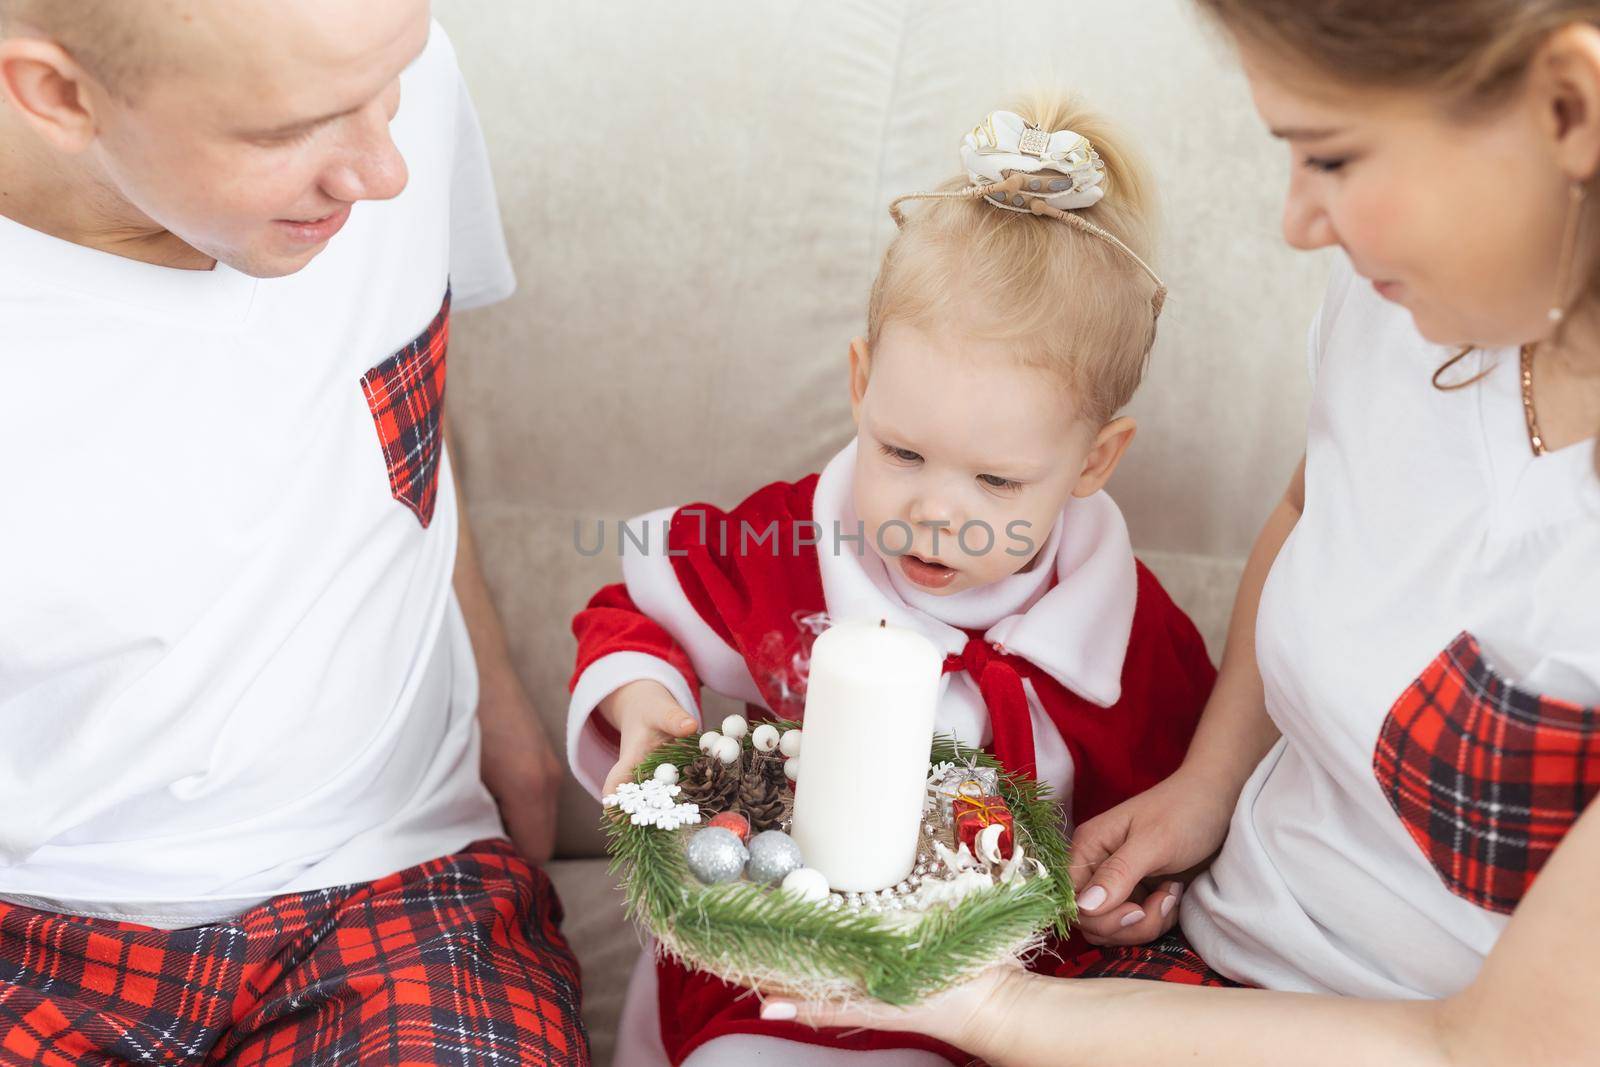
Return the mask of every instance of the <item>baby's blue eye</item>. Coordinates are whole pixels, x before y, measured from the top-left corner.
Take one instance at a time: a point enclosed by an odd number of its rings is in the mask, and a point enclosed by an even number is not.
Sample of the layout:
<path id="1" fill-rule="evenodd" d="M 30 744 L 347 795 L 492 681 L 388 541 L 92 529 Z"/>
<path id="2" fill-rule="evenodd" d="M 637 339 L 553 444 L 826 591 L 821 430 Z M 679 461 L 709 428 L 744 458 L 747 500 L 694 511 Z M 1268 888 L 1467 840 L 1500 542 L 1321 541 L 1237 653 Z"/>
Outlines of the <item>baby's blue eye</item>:
<path id="1" fill-rule="evenodd" d="M 889 445 L 880 445 L 881 452 L 886 455 L 897 460 L 908 463 L 921 461 L 922 457 L 917 453 L 910 450 Z"/>
<path id="2" fill-rule="evenodd" d="M 985 474 L 979 476 L 980 481 L 993 488 L 1007 490 L 1013 490 L 1021 488 L 1021 482 L 993 475 Z"/>

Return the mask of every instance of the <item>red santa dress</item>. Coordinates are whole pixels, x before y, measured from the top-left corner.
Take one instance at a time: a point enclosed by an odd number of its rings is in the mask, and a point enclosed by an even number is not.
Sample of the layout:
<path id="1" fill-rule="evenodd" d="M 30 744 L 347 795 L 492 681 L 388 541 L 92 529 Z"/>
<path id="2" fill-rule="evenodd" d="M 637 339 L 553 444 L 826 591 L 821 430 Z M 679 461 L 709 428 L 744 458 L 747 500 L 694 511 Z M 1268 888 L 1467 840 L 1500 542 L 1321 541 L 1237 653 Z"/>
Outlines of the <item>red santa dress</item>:
<path id="1" fill-rule="evenodd" d="M 595 795 L 617 756 L 616 734 L 595 711 L 600 701 L 623 684 L 644 678 L 661 682 L 692 715 L 699 712 L 701 686 L 746 702 L 751 719 L 803 717 L 805 660 L 814 631 L 801 621 L 823 611 L 832 619 L 881 619 L 922 632 L 947 654 L 935 729 L 991 751 L 1009 768 L 1032 774 L 1062 802 L 1069 824 L 1090 818 L 1162 780 L 1180 764 L 1216 674 L 1195 626 L 1134 555 L 1120 510 L 1106 493 L 1070 499 L 1027 568 L 994 583 L 942 597 L 917 587 L 892 566 L 861 526 L 852 502 L 856 444 L 852 441 L 820 474 L 765 486 L 728 512 L 703 503 L 653 512 L 631 521 L 619 542 L 625 582 L 603 588 L 573 620 L 578 649 L 569 710 L 568 757 L 577 779 Z M 637 967 L 623 1018 L 616 1063 L 680 1063 L 710 1042 L 739 1035 L 741 1051 L 753 1036 L 817 1046 L 813 1058 L 796 1046 L 782 1062 L 833 1062 L 827 1050 L 919 1049 L 964 1064 L 971 1058 L 919 1035 L 812 1030 L 794 1023 L 760 1020 L 755 996 L 665 959 Z M 1081 945 L 1057 946 L 1068 959 Z"/>

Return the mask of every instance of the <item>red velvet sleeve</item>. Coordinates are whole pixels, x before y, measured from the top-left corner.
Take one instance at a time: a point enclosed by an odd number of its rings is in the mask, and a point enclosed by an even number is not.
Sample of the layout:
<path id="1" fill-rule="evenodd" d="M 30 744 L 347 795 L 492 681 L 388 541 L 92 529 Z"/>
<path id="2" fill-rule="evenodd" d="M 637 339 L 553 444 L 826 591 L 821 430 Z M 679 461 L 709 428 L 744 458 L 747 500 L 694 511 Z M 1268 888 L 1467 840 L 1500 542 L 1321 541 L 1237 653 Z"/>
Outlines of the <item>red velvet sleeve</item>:
<path id="1" fill-rule="evenodd" d="M 569 682 L 569 692 L 584 672 L 597 660 L 609 654 L 628 651 L 648 654 L 664 660 L 681 673 L 692 692 L 699 692 L 700 683 L 690 658 L 666 630 L 637 608 L 623 583 L 603 587 L 573 619 L 572 630 L 578 642 L 577 664 Z"/>
<path id="2" fill-rule="evenodd" d="M 701 502 L 678 510 L 670 526 L 671 565 L 678 585 L 700 619 L 743 660 L 766 708 L 798 718 L 798 677 L 814 635 L 801 620 L 824 609 L 824 599 L 817 559 L 817 541 L 831 546 L 832 531 L 819 531 L 811 520 L 816 474 L 794 483 L 774 483 L 764 487 L 727 512 Z"/>

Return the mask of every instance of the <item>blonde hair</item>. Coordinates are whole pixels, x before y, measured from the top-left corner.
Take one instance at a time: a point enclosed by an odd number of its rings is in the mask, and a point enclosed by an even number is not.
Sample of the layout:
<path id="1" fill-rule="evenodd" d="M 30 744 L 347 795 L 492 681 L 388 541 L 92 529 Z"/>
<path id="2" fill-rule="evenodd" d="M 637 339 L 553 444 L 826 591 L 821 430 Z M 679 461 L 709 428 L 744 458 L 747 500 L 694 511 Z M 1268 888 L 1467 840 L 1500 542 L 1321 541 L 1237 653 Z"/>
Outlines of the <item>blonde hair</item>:
<path id="1" fill-rule="evenodd" d="M 1102 424 L 1128 403 L 1141 382 L 1156 333 L 1157 285 L 1141 266 L 1104 237 L 1054 218 L 1008 211 L 978 198 L 932 200 L 909 209 L 902 227 L 885 254 L 870 297 L 867 341 L 873 347 L 891 320 L 919 326 L 955 321 L 970 336 L 1018 343 L 1019 362 L 1060 373 L 1072 392 L 1078 417 Z M 1089 139 L 1106 167 L 1106 194 L 1099 203 L 1075 213 L 1149 261 L 1155 225 L 1149 174 L 1113 126 L 1070 96 L 1034 95 L 1009 109 L 1047 132 L 1069 129 Z M 971 183 L 964 175 L 943 184 L 939 191 L 961 190 Z"/>

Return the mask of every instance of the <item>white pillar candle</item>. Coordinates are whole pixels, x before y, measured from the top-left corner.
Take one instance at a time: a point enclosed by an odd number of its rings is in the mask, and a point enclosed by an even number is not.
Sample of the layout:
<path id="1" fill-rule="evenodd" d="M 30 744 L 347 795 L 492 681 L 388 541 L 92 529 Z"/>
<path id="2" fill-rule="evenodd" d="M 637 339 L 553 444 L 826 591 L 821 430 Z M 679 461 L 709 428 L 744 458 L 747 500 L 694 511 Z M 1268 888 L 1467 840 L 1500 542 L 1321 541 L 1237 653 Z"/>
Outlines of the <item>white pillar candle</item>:
<path id="1" fill-rule="evenodd" d="M 933 643 L 913 630 L 871 622 L 841 621 L 820 634 L 812 649 L 804 714 L 804 767 L 797 783 L 791 833 L 807 866 L 821 871 L 832 888 L 842 891 L 875 891 L 901 882 L 913 868 L 922 815 L 943 657 Z"/>

